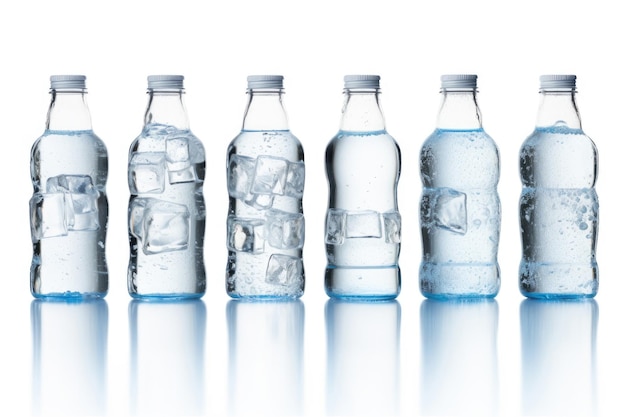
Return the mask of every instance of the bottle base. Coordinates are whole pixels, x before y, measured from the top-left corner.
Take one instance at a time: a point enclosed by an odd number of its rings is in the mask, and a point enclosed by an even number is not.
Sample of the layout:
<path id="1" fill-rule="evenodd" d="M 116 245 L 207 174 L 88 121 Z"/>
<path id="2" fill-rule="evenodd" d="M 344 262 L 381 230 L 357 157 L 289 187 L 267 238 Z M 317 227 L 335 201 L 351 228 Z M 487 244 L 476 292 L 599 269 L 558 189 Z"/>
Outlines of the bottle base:
<path id="1" fill-rule="evenodd" d="M 425 297 L 435 299 L 462 299 L 485 298 L 493 298 L 498 294 L 500 287 L 500 270 L 498 264 L 453 263 L 447 264 L 428 263 L 423 262 L 420 268 L 420 291 Z"/>
<path id="2" fill-rule="evenodd" d="M 380 301 L 395 299 L 399 295 L 401 284 L 401 275 L 399 266 L 394 266 L 390 267 L 364 267 L 360 268 L 346 267 L 327 267 L 325 273 L 325 289 L 328 297 L 347 300 Z"/>
<path id="3" fill-rule="evenodd" d="M 168 301 L 185 300 L 198 299 L 202 297 L 205 293 L 186 293 L 158 294 L 160 293 L 152 294 L 148 294 L 128 293 L 133 299 L 149 301 Z"/>
<path id="4" fill-rule="evenodd" d="M 593 298 L 597 294 L 599 283 L 599 272 L 597 263 L 585 264 L 545 264 L 526 262 L 521 263 L 519 273 L 519 287 L 521 294 L 528 298 L 545 299 L 562 299 Z"/>
<path id="5" fill-rule="evenodd" d="M 85 300 L 102 299 L 107 295 L 107 292 L 74 292 L 70 291 L 59 293 L 38 293 L 31 291 L 32 296 L 38 299 L 45 300 L 72 301 L 77 301 L 77 302 Z"/>

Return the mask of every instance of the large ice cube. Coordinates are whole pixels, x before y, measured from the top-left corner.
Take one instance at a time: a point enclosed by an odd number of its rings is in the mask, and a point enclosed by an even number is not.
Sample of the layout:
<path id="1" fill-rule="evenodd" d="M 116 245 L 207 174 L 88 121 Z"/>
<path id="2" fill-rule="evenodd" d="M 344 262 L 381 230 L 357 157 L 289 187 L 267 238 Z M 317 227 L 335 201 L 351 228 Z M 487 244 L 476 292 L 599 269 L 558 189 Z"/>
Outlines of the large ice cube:
<path id="1" fill-rule="evenodd" d="M 382 236 L 381 229 L 381 222 L 379 213 L 375 211 L 365 210 L 361 211 L 348 211 L 346 219 L 346 238 L 379 238 Z"/>
<path id="2" fill-rule="evenodd" d="M 43 238 L 63 236 L 68 235 L 68 230 L 65 217 L 65 195 L 62 193 L 47 194 L 37 193 L 30 199 L 31 221 L 31 232 L 33 243 Z"/>
<path id="3" fill-rule="evenodd" d="M 401 217 L 399 211 L 383 212 L 384 233 L 385 237 L 385 242 L 395 244 L 401 242 Z"/>
<path id="4" fill-rule="evenodd" d="M 268 156 L 259 156 L 256 161 L 256 165 L 254 177 L 251 188 L 251 192 L 255 194 L 271 194 L 284 195 L 285 187 L 287 177 L 288 161 L 284 159 Z"/>
<path id="5" fill-rule="evenodd" d="M 256 160 L 247 156 L 235 155 L 231 155 L 228 166 L 228 173 L 227 177 L 229 196 L 240 199 L 245 199 L 248 195 L 250 191 L 250 187 L 254 175 Z"/>
<path id="6" fill-rule="evenodd" d="M 425 192 L 421 209 L 423 222 L 426 227 L 430 227 L 435 226 L 459 234 L 465 234 L 467 230 L 466 194 L 450 188 L 439 188 Z"/>
<path id="7" fill-rule="evenodd" d="M 304 219 L 303 215 L 299 213 L 289 213 L 276 210 L 270 210 L 267 214 L 266 227 L 267 241 L 272 247 L 280 249 L 294 249 L 303 247 L 305 234 Z"/>
<path id="8" fill-rule="evenodd" d="M 291 197 L 298 198 L 302 198 L 303 194 L 305 178 L 305 167 L 303 162 L 299 162 L 297 163 L 289 163 L 288 168 L 284 194 Z"/>
<path id="9" fill-rule="evenodd" d="M 228 216 L 227 223 L 228 236 L 227 245 L 230 250 L 242 252 L 246 252 L 256 254 L 264 252 L 265 241 L 264 220 L 260 219 L 240 218 L 233 216 Z"/>
<path id="10" fill-rule="evenodd" d="M 303 269 L 302 266 L 302 262 L 300 258 L 279 254 L 275 254 L 270 257 L 266 272 L 266 283 L 287 286 L 298 282 L 301 278 Z"/>
<path id="11" fill-rule="evenodd" d="M 189 141 L 187 137 L 171 137 L 166 140 L 166 159 L 168 163 L 183 163 L 187 165 L 190 165 L 190 160 Z"/>
<path id="12" fill-rule="evenodd" d="M 153 254 L 187 249 L 189 240 L 189 229 L 190 213 L 186 206 L 150 198 L 143 199 L 137 198 L 131 206 L 130 221 L 131 233 L 141 240 L 144 253 Z"/>
<path id="13" fill-rule="evenodd" d="M 346 218 L 346 211 L 341 209 L 329 209 L 327 213 L 326 226 L 326 232 L 325 243 L 330 244 L 340 245 L 344 243 L 345 236 Z"/>
<path id="14" fill-rule="evenodd" d="M 172 184 L 194 182 L 198 180 L 198 176 L 195 169 L 195 164 L 192 163 L 191 147 L 187 137 L 171 137 L 166 140 L 166 156 L 168 176 L 169 183 Z"/>
<path id="15" fill-rule="evenodd" d="M 165 153 L 161 152 L 136 152 L 131 155 L 129 166 L 128 177 L 131 194 L 150 193 L 158 194 L 164 192 L 166 167 L 165 160 Z"/>

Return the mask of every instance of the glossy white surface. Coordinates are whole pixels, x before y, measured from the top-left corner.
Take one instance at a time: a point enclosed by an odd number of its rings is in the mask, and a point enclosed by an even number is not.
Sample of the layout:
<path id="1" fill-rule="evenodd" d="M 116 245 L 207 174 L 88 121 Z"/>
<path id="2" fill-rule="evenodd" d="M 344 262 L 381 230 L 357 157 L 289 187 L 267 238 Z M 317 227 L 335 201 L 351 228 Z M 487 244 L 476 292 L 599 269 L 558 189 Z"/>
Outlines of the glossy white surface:
<path id="1" fill-rule="evenodd" d="M 619 4 L 611 2 L 530 1 L 509 3 L 485 0 L 419 3 L 382 1 L 300 2 L 269 0 L 265 2 L 111 1 L 87 5 L 78 1 L 3 2 L 0 6 L 0 78 L 3 82 L 0 116 L 4 161 L 0 169 L 6 188 L 0 209 L 3 299 L 0 303 L 0 415 L 430 415 L 624 415 L 623 388 L 626 369 L 624 326 L 623 238 L 626 233 L 621 194 L 625 146 L 622 122 L 626 110 L 619 82 L 626 70 L 621 52 L 626 33 Z M 500 147 L 502 164 L 499 188 L 503 217 L 499 260 L 502 271 L 502 290 L 494 302 L 476 304 L 442 304 L 424 301 L 417 284 L 421 245 L 418 222 L 420 145 L 435 127 L 441 73 L 477 73 L 483 125 Z M 538 102 L 539 75 L 546 73 L 577 73 L 583 130 L 595 141 L 599 151 L 600 228 L 598 250 L 601 289 L 593 302 L 552 304 L 525 301 L 517 289 L 517 270 L 521 252 L 516 209 L 520 191 L 517 156 L 521 143 L 533 130 Z M 128 251 L 126 220 L 128 196 L 126 168 L 129 144 L 142 127 L 147 74 L 184 73 L 191 128 L 207 148 L 207 296 L 195 303 L 152 305 L 132 302 L 125 289 Z M 304 253 L 307 283 L 304 297 L 296 303 L 247 305 L 229 301 L 224 288 L 227 195 L 225 169 L 226 147 L 241 128 L 247 74 L 283 73 L 291 128 L 304 145 L 307 176 L 304 199 L 307 232 Z M 110 218 L 107 246 L 111 288 L 105 302 L 74 305 L 34 302 L 28 285 L 31 250 L 28 209 L 30 195 L 29 152 L 33 141 L 43 132 L 50 74 L 86 73 L 94 129 L 107 145 L 110 158 L 108 190 Z M 382 102 L 388 129 L 401 147 L 403 160 L 398 203 L 403 220 L 402 291 L 396 303 L 363 305 L 329 302 L 322 288 L 325 264 L 323 236 L 327 191 L 323 168 L 324 149 L 339 127 L 344 74 L 369 73 L 381 74 Z"/>

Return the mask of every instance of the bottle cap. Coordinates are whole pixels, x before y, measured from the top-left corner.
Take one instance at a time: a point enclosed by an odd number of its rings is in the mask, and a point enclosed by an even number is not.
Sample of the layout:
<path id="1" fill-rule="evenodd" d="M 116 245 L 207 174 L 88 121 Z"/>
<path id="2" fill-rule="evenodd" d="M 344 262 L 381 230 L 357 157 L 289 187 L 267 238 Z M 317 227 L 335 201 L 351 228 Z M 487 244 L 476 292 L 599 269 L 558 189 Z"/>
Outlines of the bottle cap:
<path id="1" fill-rule="evenodd" d="M 251 75 L 247 77 L 248 89 L 259 89 L 263 88 L 272 89 L 283 89 L 283 80 L 285 78 L 281 75 Z"/>
<path id="2" fill-rule="evenodd" d="M 85 89 L 86 83 L 86 76 L 82 75 L 54 75 L 50 77 L 51 89 L 55 90 L 60 89 Z"/>
<path id="3" fill-rule="evenodd" d="M 477 86 L 477 75 L 473 74 L 447 74 L 441 76 L 441 88 L 445 90 L 452 89 L 475 89 Z"/>
<path id="4" fill-rule="evenodd" d="M 548 89 L 552 88 L 559 89 L 576 89 L 576 75 L 541 75 L 540 78 L 540 89 Z"/>
<path id="5" fill-rule="evenodd" d="M 373 88 L 378 89 L 380 82 L 380 76 L 376 75 L 345 75 L 344 78 L 344 88 L 348 89 L 367 88 Z"/>
<path id="6" fill-rule="evenodd" d="M 149 75 L 148 78 L 148 89 L 184 89 L 183 84 L 184 76 L 180 75 Z"/>

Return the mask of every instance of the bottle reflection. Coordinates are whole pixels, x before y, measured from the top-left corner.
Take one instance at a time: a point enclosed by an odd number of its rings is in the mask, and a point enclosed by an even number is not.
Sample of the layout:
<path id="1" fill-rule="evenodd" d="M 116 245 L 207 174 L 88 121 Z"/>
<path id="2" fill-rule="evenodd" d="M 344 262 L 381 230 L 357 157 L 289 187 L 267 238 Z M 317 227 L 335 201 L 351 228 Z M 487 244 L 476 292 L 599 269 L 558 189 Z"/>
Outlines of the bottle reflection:
<path id="1" fill-rule="evenodd" d="M 106 387 L 108 308 L 105 300 L 99 299 L 75 301 L 57 301 L 36 299 L 31 304 L 31 318 L 33 342 L 33 399 L 34 413 L 38 415 L 104 415 L 106 411 L 107 392 Z"/>
<path id="2" fill-rule="evenodd" d="M 498 415 L 498 383 L 497 338 L 499 308 L 497 302 L 491 299 L 436 301 L 431 299 L 423 301 L 420 309 L 422 350 L 421 400 L 422 412 L 427 415 L 474 415 L 479 416 Z"/>
<path id="3" fill-rule="evenodd" d="M 527 299 L 521 303 L 520 309 L 522 344 L 522 408 L 525 415 L 594 415 L 597 411 L 596 384 L 596 337 L 598 318 L 598 306 L 594 299 L 574 300 L 557 300 L 551 301 Z"/>
<path id="4" fill-rule="evenodd" d="M 204 349 L 206 322 L 206 308 L 202 300 L 195 299 L 174 301 L 152 301 L 132 300 L 129 305 L 129 316 L 131 336 L 131 378 L 130 389 L 131 413 L 138 415 L 195 415 L 202 414 L 204 410 Z"/>
<path id="5" fill-rule="evenodd" d="M 397 414 L 399 407 L 399 345 L 401 314 L 400 304 L 396 301 L 378 302 L 360 302 L 331 299 L 326 303 L 327 361 L 327 411 L 329 415 L 380 416 Z"/>
<path id="6" fill-rule="evenodd" d="M 231 300 L 227 305 L 227 316 L 229 343 L 229 410 L 231 415 L 302 415 L 304 311 L 304 304 L 299 300 L 261 302 L 257 301 Z"/>

